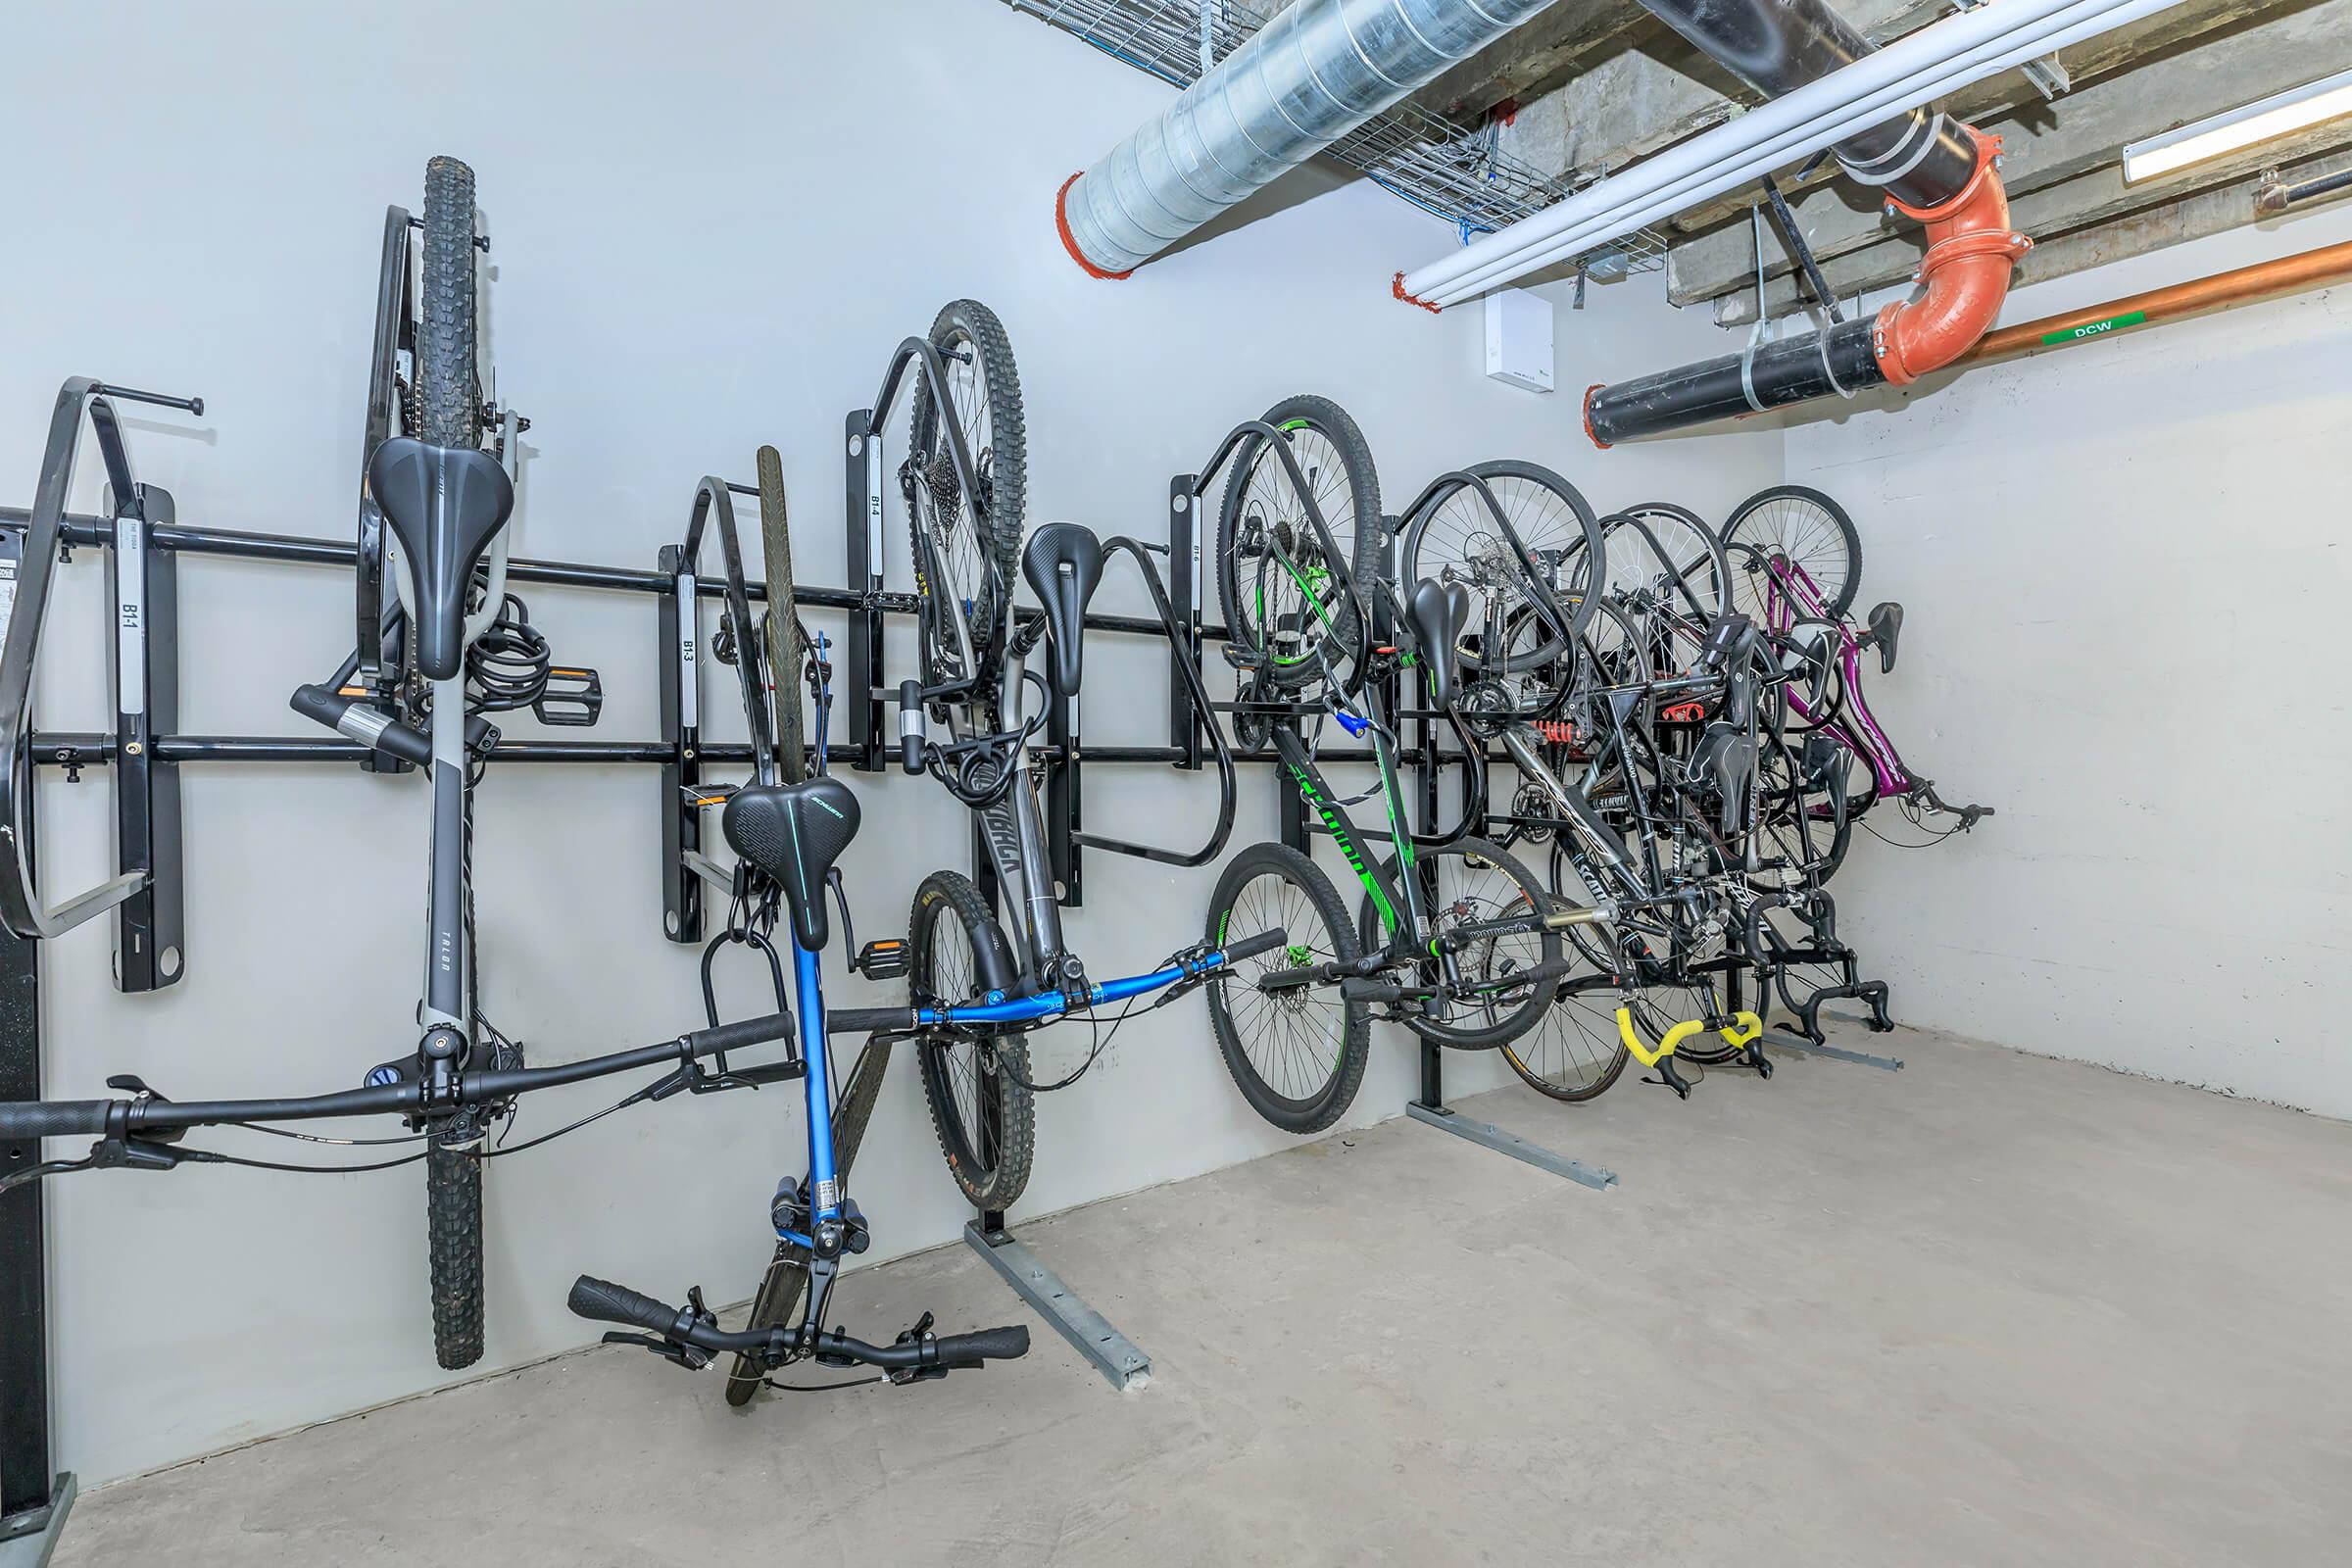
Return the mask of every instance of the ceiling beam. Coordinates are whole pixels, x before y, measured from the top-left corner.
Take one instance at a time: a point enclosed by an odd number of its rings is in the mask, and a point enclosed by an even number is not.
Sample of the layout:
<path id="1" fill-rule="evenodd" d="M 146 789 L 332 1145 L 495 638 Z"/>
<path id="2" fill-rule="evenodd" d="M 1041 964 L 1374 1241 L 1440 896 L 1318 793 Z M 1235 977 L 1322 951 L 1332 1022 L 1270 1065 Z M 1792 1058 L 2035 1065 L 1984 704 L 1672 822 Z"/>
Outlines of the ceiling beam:
<path id="1" fill-rule="evenodd" d="M 1640 25 L 1654 25 L 1638 0 L 1558 0 L 1553 4 L 1498 40 L 1451 68 L 1411 97 L 1417 106 L 1465 125 L 1477 124 L 1496 105 L 1512 100 L 1524 103 L 1568 79 L 1586 57 Z"/>
<path id="2" fill-rule="evenodd" d="M 2198 48 L 2180 46 L 2133 69 L 2110 74 L 2048 104 L 2038 101 L 1977 122 L 2004 139 L 2002 170 L 2017 226 L 2031 234 L 2061 232 L 2212 183 L 2230 171 L 2203 168 L 2125 190 L 2116 167 L 2123 145 L 2225 108 L 2288 89 L 2352 64 L 2352 0 L 2320 0 L 2259 19 Z M 1876 253 L 1860 271 L 1838 268 L 1840 275 L 1878 276 L 1891 254 L 1919 255 L 1918 224 L 1888 216 L 1866 188 L 1844 180 L 1790 202 L 1800 232 L 1824 265 L 1863 250 Z M 1668 251 L 1669 299 L 1683 306 L 1754 286 L 1755 257 L 1750 225 L 1740 222 L 1680 241 Z M 1795 270 L 1776 232 L 1767 226 L 1767 275 L 1787 276 Z M 2106 183 L 2079 184 L 2079 177 L 2103 169 L 2116 177 Z M 2033 200 L 2040 191 L 2063 186 L 2068 194 L 2055 201 Z M 2256 151 L 2255 161 L 2283 155 L 2276 146 Z"/>
<path id="3" fill-rule="evenodd" d="M 2193 180 L 2174 185 L 2152 206 L 2145 188 L 2124 187 L 2119 169 L 2111 165 L 2032 193 L 2012 204 L 2013 219 L 2022 229 L 2043 236 L 2019 264 L 2014 286 L 2040 281 L 2133 253 L 2129 236 L 2146 236 L 2136 249 L 2147 249 L 2256 220 L 2252 195 L 2264 171 L 2277 167 L 2291 180 L 2333 172 L 2352 143 L 2352 129 L 2340 123 L 2313 129 L 2202 167 Z M 1908 282 L 1919 265 L 1923 250 L 1916 235 L 1906 235 L 1822 264 L 1826 282 L 1840 299 Z M 1753 284 L 1716 299 L 1713 316 L 1718 325 L 1744 325 L 1754 320 Z M 1766 290 L 1776 318 L 1799 308 L 1797 279 L 1769 280 Z M 2194 209 L 2204 226 L 2167 238 L 2168 214 Z"/>

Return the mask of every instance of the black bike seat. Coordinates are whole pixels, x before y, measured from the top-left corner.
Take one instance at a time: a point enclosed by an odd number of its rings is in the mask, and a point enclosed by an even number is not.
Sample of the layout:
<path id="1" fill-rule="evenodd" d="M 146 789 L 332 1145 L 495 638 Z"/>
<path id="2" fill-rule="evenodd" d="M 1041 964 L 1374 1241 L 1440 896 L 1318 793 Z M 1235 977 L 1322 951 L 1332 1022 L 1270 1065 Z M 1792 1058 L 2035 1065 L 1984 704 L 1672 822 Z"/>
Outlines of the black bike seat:
<path id="1" fill-rule="evenodd" d="M 514 498 L 512 483 L 498 461 L 482 450 L 437 447 L 404 436 L 383 441 L 368 464 L 369 492 L 397 539 L 411 574 L 419 669 L 428 680 L 456 677 L 463 663 L 466 603 L 473 569 L 513 512 Z"/>
<path id="2" fill-rule="evenodd" d="M 1443 583 L 1435 579 L 1424 579 L 1413 586 L 1404 610 L 1423 659 L 1432 705 L 1442 710 L 1449 704 L 1455 683 L 1460 629 L 1470 613 L 1467 589 L 1459 582 Z"/>
<path id="3" fill-rule="evenodd" d="M 1869 639 L 1879 650 L 1883 673 L 1889 673 L 1894 666 L 1904 614 L 1903 607 L 1897 602 L 1881 602 L 1868 614 Z"/>
<path id="4" fill-rule="evenodd" d="M 1742 728 L 1718 720 L 1706 724 L 1686 764 L 1686 778 L 1692 786 L 1710 789 L 1718 795 L 1720 825 L 1727 836 L 1738 832 L 1742 824 L 1745 790 L 1756 765 L 1758 747 Z"/>
<path id="5" fill-rule="evenodd" d="M 1023 573 L 1043 605 L 1054 655 L 1052 677 L 1054 690 L 1066 697 L 1078 693 L 1081 677 L 1081 646 L 1084 613 L 1102 575 L 1102 547 L 1090 529 L 1074 522 L 1044 523 L 1033 531 L 1023 553 Z"/>
<path id="6" fill-rule="evenodd" d="M 828 874 L 856 835 L 861 817 L 857 798 L 849 787 L 831 776 L 819 776 L 795 785 L 745 785 L 732 795 L 722 813 L 722 831 L 736 854 L 773 881 L 781 890 L 789 907 L 796 938 L 805 950 L 822 950 L 829 936 L 825 899 Z"/>

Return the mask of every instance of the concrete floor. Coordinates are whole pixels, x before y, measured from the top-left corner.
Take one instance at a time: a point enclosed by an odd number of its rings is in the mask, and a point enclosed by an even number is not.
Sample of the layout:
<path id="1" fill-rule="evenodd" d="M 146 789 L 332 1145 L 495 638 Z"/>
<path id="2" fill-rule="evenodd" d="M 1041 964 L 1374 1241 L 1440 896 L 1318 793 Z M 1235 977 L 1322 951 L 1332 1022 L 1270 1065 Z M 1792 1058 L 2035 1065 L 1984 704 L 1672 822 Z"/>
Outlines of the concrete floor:
<path id="1" fill-rule="evenodd" d="M 1905 1056 L 1902 1074 L 1789 1054 L 1770 1084 L 1720 1072 L 1687 1105 L 1631 1081 L 1586 1108 L 1505 1091 L 1464 1108 L 1621 1173 L 1619 1190 L 1596 1194 L 1404 1120 L 1023 1227 L 1027 1241 L 1154 1357 L 1151 1387 L 1118 1396 L 1051 1333 L 1018 1364 L 913 1388 L 763 1397 L 745 1415 L 723 1405 L 718 1372 L 688 1375 L 637 1350 L 593 1350 L 100 1491 L 77 1507 L 59 1565 L 169 1560 L 178 1568 L 487 1561 L 513 1568 L 800 1563 L 1932 1563 L 2305 1564 L 2343 1560 L 2352 1520 L 2352 1126 L 1911 1031 L 1874 1040 L 1848 1029 L 1846 1041 Z M 928 1304 L 953 1328 L 1024 1317 L 984 1264 L 957 1247 L 852 1276 L 841 1289 L 849 1321 L 897 1323 Z"/>

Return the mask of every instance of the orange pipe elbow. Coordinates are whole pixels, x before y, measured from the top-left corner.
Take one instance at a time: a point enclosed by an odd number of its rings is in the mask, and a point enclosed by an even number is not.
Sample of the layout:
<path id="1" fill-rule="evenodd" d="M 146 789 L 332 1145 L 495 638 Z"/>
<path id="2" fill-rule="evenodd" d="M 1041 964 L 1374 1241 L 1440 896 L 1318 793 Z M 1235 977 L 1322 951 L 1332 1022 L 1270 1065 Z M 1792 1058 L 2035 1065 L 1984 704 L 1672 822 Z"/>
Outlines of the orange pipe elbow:
<path id="1" fill-rule="evenodd" d="M 2027 235 L 2010 229 L 2008 201 L 1993 160 L 2001 141 L 1970 125 L 1966 128 L 1981 150 L 1977 170 L 1958 195 L 1931 209 L 1917 209 L 1889 200 L 1891 208 L 1925 223 L 1930 243 L 1917 276 L 1926 289 L 1918 299 L 1884 307 L 1874 324 L 1874 354 L 1888 382 L 1901 386 L 1953 362 L 1975 345 L 1991 326 L 2005 301 L 2015 261 L 2034 243 Z"/>

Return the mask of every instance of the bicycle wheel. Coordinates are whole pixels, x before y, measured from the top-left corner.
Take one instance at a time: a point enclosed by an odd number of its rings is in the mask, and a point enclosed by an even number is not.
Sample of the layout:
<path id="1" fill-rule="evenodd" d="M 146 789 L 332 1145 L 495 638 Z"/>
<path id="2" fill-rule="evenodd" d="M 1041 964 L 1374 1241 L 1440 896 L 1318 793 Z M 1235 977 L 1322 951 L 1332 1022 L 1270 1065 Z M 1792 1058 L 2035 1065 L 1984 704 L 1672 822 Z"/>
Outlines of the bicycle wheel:
<path id="1" fill-rule="evenodd" d="M 1862 556 L 1857 529 L 1839 505 L 1823 493 L 1805 486 L 1784 485 L 1765 488 L 1737 507 L 1722 531 L 1724 544 L 1752 546 L 1766 561 L 1778 554 L 1802 572 L 1822 599 L 1826 614 L 1841 618 L 1850 608 L 1858 588 Z M 1766 576 L 1753 566 L 1734 574 L 1734 607 L 1760 623 L 1764 621 Z"/>
<path id="2" fill-rule="evenodd" d="M 1398 582 L 1407 587 L 1427 578 L 1460 582 L 1472 592 L 1473 607 L 1457 656 L 1465 670 L 1485 669 L 1482 626 L 1525 622 L 1528 609 L 1522 566 L 1485 498 L 1472 486 L 1456 485 L 1433 494 L 1406 523 Z M 1537 559 L 1551 589 L 1569 613 L 1571 636 L 1584 634 L 1599 601 L 1590 590 L 1606 556 L 1595 512 L 1572 484 L 1552 470 L 1533 464 L 1503 459 L 1475 465 L 1463 471 L 1483 481 L 1518 539 Z M 1554 662 L 1564 648 L 1547 623 L 1538 623 L 1509 638 L 1498 672 L 1517 673 Z"/>
<path id="3" fill-rule="evenodd" d="M 478 1156 L 479 1136 L 468 1127 L 463 1144 L 444 1144 L 437 1135 L 427 1145 L 425 1162 L 429 1273 L 436 1362 L 445 1370 L 459 1370 L 477 1362 L 483 1353 L 485 1310 L 483 1285 L 482 1164 Z"/>
<path id="4" fill-rule="evenodd" d="M 1531 923 L 1529 928 L 1481 937 L 1455 954 L 1461 987 L 1446 998 L 1447 1018 L 1409 1016 L 1402 1021 L 1420 1038 L 1454 1049 L 1489 1050 L 1515 1039 L 1535 1025 L 1556 991 L 1562 949 L 1558 934 Z M 1428 902 L 1433 917 L 1432 941 L 1458 927 L 1528 916 L 1533 909 L 1548 906 L 1548 891 L 1522 863 L 1491 842 L 1465 838 L 1441 849 L 1415 849 L 1416 865 L 1433 869 L 1437 894 Z M 1388 943 L 1372 892 L 1367 892 L 1358 914 L 1358 937 L 1367 952 Z M 1382 866 L 1393 886 L 1399 875 L 1394 855 Z M 1556 971 L 1548 981 L 1524 978 L 1540 966 Z"/>
<path id="5" fill-rule="evenodd" d="M 1571 989 L 1564 983 L 1549 1006 L 1524 1035 L 1499 1047 L 1507 1063 L 1526 1084 L 1550 1098 L 1573 1103 L 1594 1099 L 1616 1083 L 1630 1057 L 1614 1020 L 1620 993 L 1614 988 Z M 1570 936 L 1582 933 L 1605 942 L 1608 928 L 1569 927 Z M 1555 908 L 1587 907 L 1574 899 L 1554 896 L 1548 903 Z M 1609 974 L 1613 967 L 1605 961 L 1594 966 L 1598 973 Z"/>
<path id="6" fill-rule="evenodd" d="M 808 778 L 809 766 L 805 738 L 802 675 L 805 661 L 803 630 L 797 614 L 781 458 L 774 446 L 762 445 L 757 453 L 767 610 L 764 617 L 774 743 L 780 779 L 789 785 Z"/>
<path id="7" fill-rule="evenodd" d="M 915 1042 L 923 1091 L 950 1173 L 969 1202 L 984 1211 L 1003 1211 L 1019 1199 L 1030 1174 L 1034 1149 L 1034 1104 L 1025 1041 L 1019 1033 L 991 1038 L 956 1033 L 927 1036 Z M 917 889 L 909 928 L 911 986 L 916 997 L 950 1004 L 973 1001 L 978 995 L 976 955 L 985 943 L 1001 947 L 1004 940 L 988 904 L 968 877 L 946 870 L 931 873 Z"/>
<path id="8" fill-rule="evenodd" d="M 469 449 L 480 446 L 481 401 L 477 358 L 474 176 L 469 167 L 453 157 L 435 157 L 428 162 L 424 210 L 417 368 L 420 439 L 431 445 Z"/>
<path id="9" fill-rule="evenodd" d="M 1025 421 L 1017 371 L 1006 334 L 993 311 L 973 300 L 959 300 L 942 308 L 929 337 L 944 364 L 947 385 L 935 390 L 925 377 L 917 376 L 906 464 L 910 539 L 924 612 L 918 619 L 924 676 L 927 684 L 994 674 L 998 621 L 1010 597 L 1026 503 Z M 970 495 L 956 463 L 950 424 L 959 431 L 972 467 Z"/>
<path id="10" fill-rule="evenodd" d="M 477 361 L 474 177 L 470 168 L 455 158 L 435 157 L 427 163 L 416 361 L 418 436 L 428 444 L 465 449 L 479 447 L 481 403 Z M 473 1364 L 483 1353 L 484 1323 L 481 1129 L 470 1115 L 447 1125 L 427 1143 L 425 1170 L 430 1286 L 436 1358 L 441 1367 L 454 1371 Z M 467 974 L 472 974 L 471 910 L 467 910 Z M 466 828 L 470 861 L 470 813 Z"/>
<path id="11" fill-rule="evenodd" d="M 1288 947 L 1248 960 L 1205 986 L 1212 1032 L 1230 1073 L 1250 1106 L 1274 1126 L 1295 1134 L 1319 1133 L 1345 1113 L 1357 1092 L 1369 1055 L 1368 1008 L 1341 1001 L 1337 986 L 1300 987 L 1270 993 L 1255 988 L 1255 977 L 1330 960 L 1351 963 L 1360 953 L 1340 896 L 1311 859 L 1284 844 L 1262 843 L 1247 848 L 1225 866 L 1213 895 L 1205 939 L 1219 946 L 1277 927 L 1288 933 Z"/>
<path id="12" fill-rule="evenodd" d="M 1726 608 L 1730 575 L 1723 545 L 1700 517 L 1683 507 L 1653 502 L 1631 507 L 1600 520 L 1607 543 L 1603 580 L 1613 595 L 1695 621 L 1701 632 Z"/>
<path id="13" fill-rule="evenodd" d="M 1760 741 L 1757 781 L 1762 857 L 1779 859 L 1800 885 L 1818 885 L 1830 878 L 1843 858 L 1853 828 L 1847 809 L 1848 753 L 1832 741 L 1815 748 L 1765 734 Z M 1748 879 L 1760 891 L 1779 891 L 1785 884 L 1780 874 L 1768 872 Z"/>
<path id="14" fill-rule="evenodd" d="M 1306 487 L 1305 499 L 1265 437 L 1247 438 L 1235 456 L 1219 517 L 1217 541 L 1219 601 L 1232 634 L 1244 647 L 1266 658 L 1268 674 L 1278 688 L 1296 688 L 1319 676 L 1325 662 L 1342 669 L 1356 657 L 1361 639 L 1354 606 L 1341 588 L 1305 508 L 1310 497 L 1356 582 L 1368 592 L 1382 563 L 1379 483 L 1369 450 L 1351 416 L 1327 399 L 1302 395 L 1286 399 L 1267 411 L 1262 421 L 1283 431 Z"/>

